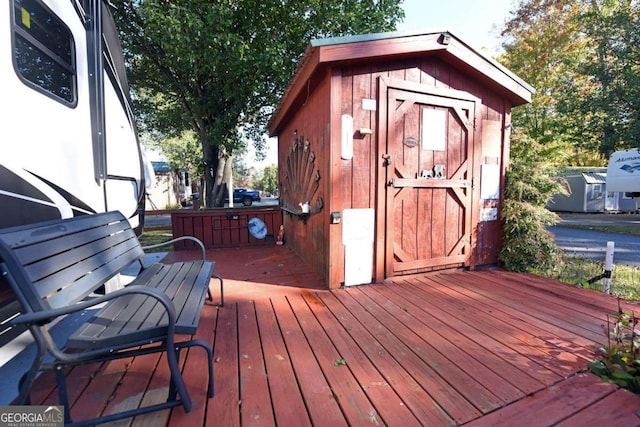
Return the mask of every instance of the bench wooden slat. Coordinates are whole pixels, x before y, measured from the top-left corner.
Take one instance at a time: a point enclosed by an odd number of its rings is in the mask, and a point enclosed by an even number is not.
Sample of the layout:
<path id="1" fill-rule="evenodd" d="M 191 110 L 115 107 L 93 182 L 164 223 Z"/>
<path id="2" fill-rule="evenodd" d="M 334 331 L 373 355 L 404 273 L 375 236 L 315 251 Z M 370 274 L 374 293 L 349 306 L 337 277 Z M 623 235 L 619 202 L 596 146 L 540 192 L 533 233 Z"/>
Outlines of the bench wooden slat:
<path id="1" fill-rule="evenodd" d="M 48 267 L 50 274 L 45 276 L 42 280 L 34 281 L 34 286 L 41 297 L 57 293 L 47 299 L 50 307 L 54 308 L 78 301 L 86 296 L 87 290 L 93 292 L 105 282 L 134 262 L 141 261 L 134 246 L 137 242 L 132 240 L 117 247 L 109 248 L 90 258 L 85 258 L 89 254 L 88 247 L 84 255 L 85 260 L 74 262 L 75 258 L 63 259 L 65 257 L 55 257 L 49 262 L 41 262 L 49 265 L 42 265 L 38 267 L 41 273 L 45 273 Z M 28 275 L 31 269 L 27 268 Z"/>
<path id="2" fill-rule="evenodd" d="M 112 327 L 113 320 L 122 315 L 122 310 L 133 307 L 133 311 L 139 305 L 139 301 L 149 298 L 143 295 L 127 295 L 111 302 L 103 308 L 99 310 L 68 338 L 67 342 L 67 346 L 73 348 L 92 348 L 98 346 L 95 341 L 104 335 L 106 329 Z M 154 264 L 139 274 L 138 278 L 141 283 L 148 279 L 150 280 L 157 272 L 163 268 L 163 264 Z M 138 302 L 134 299 L 138 296 Z"/>
<path id="3" fill-rule="evenodd" d="M 36 295 L 28 295 L 30 299 L 42 309 L 61 307 L 80 300 L 134 261 L 141 261 L 144 254 L 126 219 L 110 213 L 105 215 L 80 217 L 66 222 L 53 224 L 49 223 L 34 227 L 22 227 L 2 235 L 3 242 L 13 249 L 13 254 L 23 268 L 22 272 L 33 285 Z M 94 285 L 87 288 L 88 282 Z"/>
<path id="4" fill-rule="evenodd" d="M 174 263 L 175 268 L 168 272 L 169 280 L 164 280 L 159 287 L 163 292 L 171 297 L 175 302 L 176 307 L 178 310 L 177 314 L 176 329 L 176 333 L 187 333 L 185 332 L 178 332 L 178 328 L 189 328 L 193 326 L 197 326 L 197 321 L 194 325 L 192 316 L 195 308 L 198 307 L 205 297 L 206 289 L 189 286 L 185 286 L 185 283 L 192 283 L 196 282 L 198 272 L 201 271 L 202 262 L 181 263 Z"/>
<path id="5" fill-rule="evenodd" d="M 121 318 L 127 322 L 122 325 L 121 333 L 126 334 L 134 334 L 138 333 L 140 329 L 151 328 L 161 325 L 166 325 L 168 320 L 165 309 L 155 300 L 147 299 L 138 309 L 136 313 L 123 312 Z M 180 310 L 187 299 L 174 299 L 178 288 L 194 288 L 192 280 L 185 283 L 186 275 L 186 271 L 184 263 L 176 263 L 166 266 L 157 272 L 149 281 L 148 285 L 161 291 L 170 297 L 174 303 L 176 310 Z M 176 320 L 176 328 L 178 327 L 179 317 Z"/>
<path id="6" fill-rule="evenodd" d="M 182 306 L 182 310 L 178 314 L 178 319 L 176 327 L 176 333 L 193 334 L 197 328 L 202 311 L 195 308 L 199 306 L 201 307 L 206 296 L 208 289 L 197 290 L 193 288 L 193 292 L 197 291 L 200 292 L 195 298 L 191 298 Z M 216 263 L 212 262 L 210 275 L 207 268 L 201 268 L 197 269 L 192 265 L 191 271 L 197 275 L 195 282 L 200 283 L 213 275 L 213 271 Z M 189 328 L 194 332 L 189 332 L 183 329 L 186 325 L 190 325 Z"/>
<path id="7" fill-rule="evenodd" d="M 45 242 L 54 238 L 73 233 L 79 233 L 96 227 L 96 220 L 102 224 L 121 223 L 123 216 L 118 212 L 108 212 L 98 215 L 88 215 L 74 218 L 66 221 L 62 224 L 60 220 L 49 221 L 40 223 L 34 228 L 33 224 L 16 227 L 8 231 L 2 233 L 2 239 L 10 248 L 14 250 L 21 247 Z M 120 228 L 126 228 L 126 225 L 120 225 Z"/>
<path id="8" fill-rule="evenodd" d="M 31 262 L 22 262 L 30 276 L 31 280 L 38 281 L 52 273 L 62 269 L 67 266 L 71 266 L 83 262 L 89 265 L 98 265 L 109 262 L 111 254 L 103 254 L 104 252 L 109 251 L 120 256 L 130 251 L 133 256 L 132 260 L 145 255 L 135 250 L 139 244 L 135 235 L 130 235 L 125 238 L 125 233 L 119 233 L 115 235 L 106 235 L 99 239 L 88 242 L 77 246 L 65 245 L 65 241 L 68 237 L 61 237 L 50 242 L 54 246 L 62 247 L 64 251 L 50 253 L 41 245 L 21 249 L 28 250 L 42 254 L 48 254 L 47 258 L 42 259 Z"/>
<path id="9" fill-rule="evenodd" d="M 76 248 L 84 246 L 109 237 L 115 244 L 119 241 L 123 241 L 136 238 L 135 234 L 132 229 L 127 229 L 127 224 L 121 222 L 117 223 L 106 221 L 106 219 L 89 228 L 86 222 L 82 227 L 67 227 L 64 233 L 60 230 L 47 234 L 49 238 L 45 240 L 42 232 L 34 236 L 24 236 L 23 244 L 13 248 L 17 256 L 25 266 L 42 259 L 42 254 L 46 254 L 48 257 L 57 254 L 64 254 Z M 38 251 L 33 250 L 34 245 L 38 247 Z"/>
<path id="10" fill-rule="evenodd" d="M 155 299 L 140 295 L 135 295 L 128 299 L 121 298 L 109 305 L 110 312 L 102 311 L 98 314 L 102 323 L 113 322 L 97 337 L 101 345 L 118 345 L 122 336 L 134 337 L 138 340 L 145 340 L 152 336 L 158 336 L 167 325 L 168 321 L 164 307 Z M 144 278 L 145 285 L 152 287 L 166 294 L 161 283 L 175 280 L 175 274 L 170 273 L 179 269 L 179 265 L 173 264 L 156 268 L 153 275 Z M 82 344 L 90 347 L 94 345 L 91 341 Z M 136 279 L 130 285 L 138 284 L 142 281 Z M 179 307 L 179 303 L 174 300 L 174 306 Z M 74 343 L 76 337 L 71 337 Z M 94 324 L 94 319 L 89 321 Z"/>
<path id="11" fill-rule="evenodd" d="M 167 295 L 173 300 L 177 310 L 176 315 L 176 329 L 180 320 L 180 308 L 184 306 L 188 298 L 188 293 L 195 288 L 191 286 L 185 286 L 185 283 L 193 283 L 194 277 L 188 277 L 189 270 L 187 265 L 181 262 L 177 262 L 165 267 L 160 274 L 156 275 L 153 282 L 153 286 Z M 159 323 L 167 321 L 163 310 L 157 306 L 156 309 L 149 312 L 148 321 L 151 323 Z"/>

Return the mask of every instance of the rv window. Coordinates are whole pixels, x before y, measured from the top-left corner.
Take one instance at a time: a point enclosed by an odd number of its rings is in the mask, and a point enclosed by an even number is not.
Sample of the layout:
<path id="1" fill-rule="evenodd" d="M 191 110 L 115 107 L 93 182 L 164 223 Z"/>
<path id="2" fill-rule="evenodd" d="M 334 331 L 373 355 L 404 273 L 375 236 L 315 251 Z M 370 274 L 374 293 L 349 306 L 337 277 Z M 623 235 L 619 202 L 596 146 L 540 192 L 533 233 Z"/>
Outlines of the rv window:
<path id="1" fill-rule="evenodd" d="M 40 90 L 56 99 L 68 104 L 75 104 L 75 80 L 74 41 L 71 33 L 67 26 L 43 4 L 38 0 L 14 0 L 13 15 L 13 46 L 15 65 L 17 72 L 28 85 Z"/>

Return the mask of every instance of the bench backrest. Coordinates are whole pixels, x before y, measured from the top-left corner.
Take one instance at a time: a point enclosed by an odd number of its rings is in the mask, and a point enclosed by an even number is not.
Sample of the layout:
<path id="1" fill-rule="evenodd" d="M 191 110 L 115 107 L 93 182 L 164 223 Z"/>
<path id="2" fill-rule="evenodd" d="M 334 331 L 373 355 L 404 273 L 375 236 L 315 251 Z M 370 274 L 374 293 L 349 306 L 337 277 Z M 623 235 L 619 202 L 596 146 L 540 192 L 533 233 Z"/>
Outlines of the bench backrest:
<path id="1" fill-rule="evenodd" d="M 88 296 L 108 280 L 136 261 L 142 262 L 144 253 L 130 224 L 120 212 L 107 212 L 68 219 L 44 222 L 0 230 L 0 261 L 4 264 L 2 268 L 7 270 L 9 281 L 25 312 L 62 307 L 79 301 Z"/>

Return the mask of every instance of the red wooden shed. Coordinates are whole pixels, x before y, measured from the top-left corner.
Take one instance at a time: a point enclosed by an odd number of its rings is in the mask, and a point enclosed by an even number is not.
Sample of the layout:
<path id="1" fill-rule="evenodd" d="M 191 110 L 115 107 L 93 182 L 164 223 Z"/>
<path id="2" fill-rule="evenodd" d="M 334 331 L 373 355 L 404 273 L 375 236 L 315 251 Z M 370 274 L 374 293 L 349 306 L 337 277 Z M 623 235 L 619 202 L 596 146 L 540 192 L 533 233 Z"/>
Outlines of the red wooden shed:
<path id="1" fill-rule="evenodd" d="M 388 277 L 439 269 L 481 266 L 496 263 L 501 241 L 500 207 L 509 155 L 510 114 L 513 107 L 530 102 L 533 89 L 500 64 L 474 49 L 448 31 L 416 34 L 386 33 L 314 40 L 309 44 L 287 89 L 269 124 L 270 135 L 278 137 L 280 205 L 284 212 L 285 241 L 324 278 L 329 288 L 380 281 Z"/>

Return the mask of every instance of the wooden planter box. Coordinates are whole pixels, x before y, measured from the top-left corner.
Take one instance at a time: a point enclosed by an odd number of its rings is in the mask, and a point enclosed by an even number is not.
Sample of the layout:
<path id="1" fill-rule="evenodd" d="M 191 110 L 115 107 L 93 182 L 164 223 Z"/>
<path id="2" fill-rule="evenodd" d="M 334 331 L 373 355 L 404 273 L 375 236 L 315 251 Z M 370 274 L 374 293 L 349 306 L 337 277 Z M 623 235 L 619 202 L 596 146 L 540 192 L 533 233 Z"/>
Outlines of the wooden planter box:
<path id="1" fill-rule="evenodd" d="M 250 246 L 273 244 L 283 220 L 281 211 L 277 206 L 267 208 L 240 208 L 234 209 L 186 210 L 171 212 L 173 237 L 192 236 L 202 241 L 207 248 Z M 267 228 L 267 236 L 263 239 L 258 239 L 252 236 L 248 228 L 248 222 L 253 218 L 257 218 L 264 222 Z M 184 250 L 197 249 L 196 243 L 185 241 L 174 245 L 174 250 Z"/>

